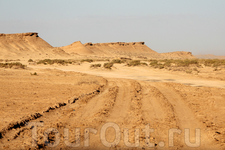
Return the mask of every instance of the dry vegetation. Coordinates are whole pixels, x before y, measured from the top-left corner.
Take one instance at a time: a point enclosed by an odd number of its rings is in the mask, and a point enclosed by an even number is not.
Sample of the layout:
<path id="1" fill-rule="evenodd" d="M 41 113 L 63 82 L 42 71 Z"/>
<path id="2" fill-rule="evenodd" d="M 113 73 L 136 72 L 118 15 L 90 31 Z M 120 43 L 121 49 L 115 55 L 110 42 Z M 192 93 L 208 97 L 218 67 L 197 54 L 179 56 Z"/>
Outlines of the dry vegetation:
<path id="1" fill-rule="evenodd" d="M 127 65 L 130 66 L 140 66 L 141 65 L 148 66 L 147 63 L 142 62 L 139 60 L 134 60 L 127 62 Z"/>
<path id="2" fill-rule="evenodd" d="M 107 63 L 104 63 L 103 67 L 104 65 L 104 68 L 109 69 L 111 69 L 113 67 L 113 63 L 111 62 Z"/>
<path id="3" fill-rule="evenodd" d="M 179 60 L 175 60 L 171 59 L 169 60 L 165 59 L 163 60 L 149 60 L 150 62 L 150 66 L 154 67 L 155 68 L 164 68 L 173 66 L 178 67 L 188 67 L 192 65 L 193 66 L 197 67 L 201 67 L 202 65 L 206 66 L 213 67 L 225 66 L 225 60 L 219 59 L 191 59 Z"/>
<path id="4" fill-rule="evenodd" d="M 63 65 L 76 63 L 76 61 L 74 60 L 69 60 L 55 59 L 43 59 L 45 60 L 40 60 L 36 63 L 39 64 L 50 65 L 55 64 L 59 64 Z"/>
<path id="5" fill-rule="evenodd" d="M 201 68 L 210 67 L 214 68 L 213 72 L 214 71 L 217 71 L 222 69 L 220 68 L 225 68 L 225 60 L 219 59 L 194 59 L 176 60 L 172 60 L 174 59 L 169 60 L 165 59 L 166 60 L 149 60 L 150 64 L 149 65 L 154 68 L 163 69 L 165 69 L 175 71 L 184 71 L 189 74 L 190 74 L 194 72 L 199 73 Z"/>
<path id="6" fill-rule="evenodd" d="M 34 73 L 30 73 L 32 77 L 33 75 L 36 76 L 37 76 L 37 73 L 35 71 Z"/>
<path id="7" fill-rule="evenodd" d="M 91 59 L 83 59 L 79 62 L 89 62 L 90 63 L 94 61 Z"/>
<path id="8" fill-rule="evenodd" d="M 124 63 L 127 61 L 125 60 L 115 59 L 114 58 L 111 62 L 115 64 L 119 64 Z"/>
<path id="9" fill-rule="evenodd" d="M 101 67 L 101 64 L 93 64 L 89 67 L 92 68 L 97 68 Z"/>
<path id="10" fill-rule="evenodd" d="M 29 59 L 28 62 L 35 62 L 31 59 Z"/>
<path id="11" fill-rule="evenodd" d="M 16 63 L 0 63 L 0 68 L 8 68 L 21 69 L 25 69 L 26 67 L 26 65 L 24 65 L 18 62 L 14 62 Z"/>

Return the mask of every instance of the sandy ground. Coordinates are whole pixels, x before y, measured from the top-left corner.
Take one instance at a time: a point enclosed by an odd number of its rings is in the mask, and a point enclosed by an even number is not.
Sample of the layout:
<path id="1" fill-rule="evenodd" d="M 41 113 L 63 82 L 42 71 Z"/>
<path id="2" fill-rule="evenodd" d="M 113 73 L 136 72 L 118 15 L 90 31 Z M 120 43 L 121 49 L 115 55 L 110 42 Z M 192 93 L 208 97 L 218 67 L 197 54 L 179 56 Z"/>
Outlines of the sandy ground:
<path id="1" fill-rule="evenodd" d="M 39 69 L 47 68 L 56 69 L 64 71 L 73 71 L 90 74 L 109 78 L 118 78 L 131 79 L 152 82 L 167 82 L 182 83 L 182 84 L 194 86 L 199 87 L 203 86 L 212 87 L 225 88 L 225 79 L 224 72 L 225 74 L 225 69 L 220 72 L 218 70 L 215 75 L 215 72 L 211 67 L 207 67 L 202 69 L 200 74 L 196 75 L 197 74 L 188 74 L 184 72 L 178 71 L 176 72 L 163 69 L 162 70 L 149 67 L 145 66 L 141 67 L 129 67 L 124 64 L 114 64 L 114 67 L 110 70 L 102 68 L 92 69 L 90 67 L 91 64 L 102 64 L 102 67 L 105 62 L 95 62 L 91 63 L 82 63 L 79 65 L 69 65 L 65 66 L 61 65 L 28 65 L 28 67 L 33 68 L 41 68 Z"/>
<path id="2" fill-rule="evenodd" d="M 83 63 L 80 65 L 70 65 L 66 66 L 52 65 L 28 65 L 28 68 L 24 70 L 6 69 L 0 69 L 0 106 L 1 110 L 0 125 L 0 149 L 203 149 L 225 149 L 225 101 L 225 85 L 223 80 L 186 74 L 181 72 L 174 72 L 146 67 L 128 67 L 121 64 L 116 64 L 112 70 L 98 69 L 90 69 L 90 63 Z M 37 134 L 36 145 L 32 146 L 33 139 L 32 138 L 34 127 L 25 124 L 34 122 L 44 125 L 37 127 Z M 146 136 L 142 129 L 147 129 L 148 125 L 151 130 L 150 136 Z M 50 128 L 55 128 L 56 134 L 49 133 L 49 136 L 44 136 Z M 48 137 L 48 141 L 56 147 L 44 143 L 44 137 Z M 168 134 L 173 131 L 182 133 L 174 133 L 174 139 Z M 195 129 L 201 133 L 195 137 Z M 186 129 L 190 129 L 190 138 L 188 133 Z M 105 126 L 110 127 L 106 130 L 103 130 Z M 68 128 L 69 135 L 65 134 Z M 37 76 L 30 74 L 36 72 Z M 80 138 L 75 137 L 80 133 Z M 57 138 L 59 143 L 55 145 Z"/>

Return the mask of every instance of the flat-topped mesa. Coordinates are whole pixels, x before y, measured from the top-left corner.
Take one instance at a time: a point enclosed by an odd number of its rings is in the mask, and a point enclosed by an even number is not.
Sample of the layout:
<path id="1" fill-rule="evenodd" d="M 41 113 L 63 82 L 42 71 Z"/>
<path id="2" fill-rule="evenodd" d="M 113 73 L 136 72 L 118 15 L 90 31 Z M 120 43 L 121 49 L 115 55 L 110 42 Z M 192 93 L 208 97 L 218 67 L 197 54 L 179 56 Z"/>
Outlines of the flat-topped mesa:
<path id="1" fill-rule="evenodd" d="M 20 33 L 12 34 L 8 34 L 0 33 L 0 37 L 3 36 L 7 36 L 5 37 L 11 36 L 15 36 L 13 37 L 18 36 L 30 36 L 39 37 L 38 34 L 39 33 L 33 32 L 30 32 L 26 33 Z"/>
<path id="2" fill-rule="evenodd" d="M 118 42 L 104 43 L 94 43 L 94 44 L 90 42 L 91 43 L 85 43 L 84 46 L 111 46 L 109 45 L 118 46 L 124 46 L 139 45 L 143 45 L 146 43 L 144 42 Z"/>

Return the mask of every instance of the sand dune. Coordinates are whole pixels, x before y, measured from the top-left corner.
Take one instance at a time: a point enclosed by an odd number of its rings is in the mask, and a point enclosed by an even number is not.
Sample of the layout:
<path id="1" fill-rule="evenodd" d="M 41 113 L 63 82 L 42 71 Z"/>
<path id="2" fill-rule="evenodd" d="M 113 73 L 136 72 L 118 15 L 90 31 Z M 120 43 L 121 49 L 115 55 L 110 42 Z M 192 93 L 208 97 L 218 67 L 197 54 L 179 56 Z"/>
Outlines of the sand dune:
<path id="1" fill-rule="evenodd" d="M 74 54 L 85 55 L 90 55 L 94 54 L 93 51 L 92 51 L 84 46 L 80 41 L 76 41 L 78 42 L 75 42 L 67 46 L 61 47 L 61 49 L 62 49 L 66 52 L 70 54 Z"/>

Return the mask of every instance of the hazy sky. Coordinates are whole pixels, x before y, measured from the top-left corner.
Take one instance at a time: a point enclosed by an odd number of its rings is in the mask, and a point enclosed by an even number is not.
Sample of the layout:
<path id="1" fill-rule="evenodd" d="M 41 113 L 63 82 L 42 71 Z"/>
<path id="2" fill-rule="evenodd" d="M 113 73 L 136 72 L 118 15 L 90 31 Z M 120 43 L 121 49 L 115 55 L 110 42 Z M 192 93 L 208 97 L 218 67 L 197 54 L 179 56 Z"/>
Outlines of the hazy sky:
<path id="1" fill-rule="evenodd" d="M 0 33 L 38 32 L 40 37 L 53 46 L 65 46 L 77 41 L 84 43 L 89 42 L 97 43 L 110 42 L 122 42 L 145 41 L 147 46 L 160 53 L 174 51 L 189 51 L 195 54 L 206 54 L 225 55 L 225 0 L 35 0 L 0 0 Z"/>

